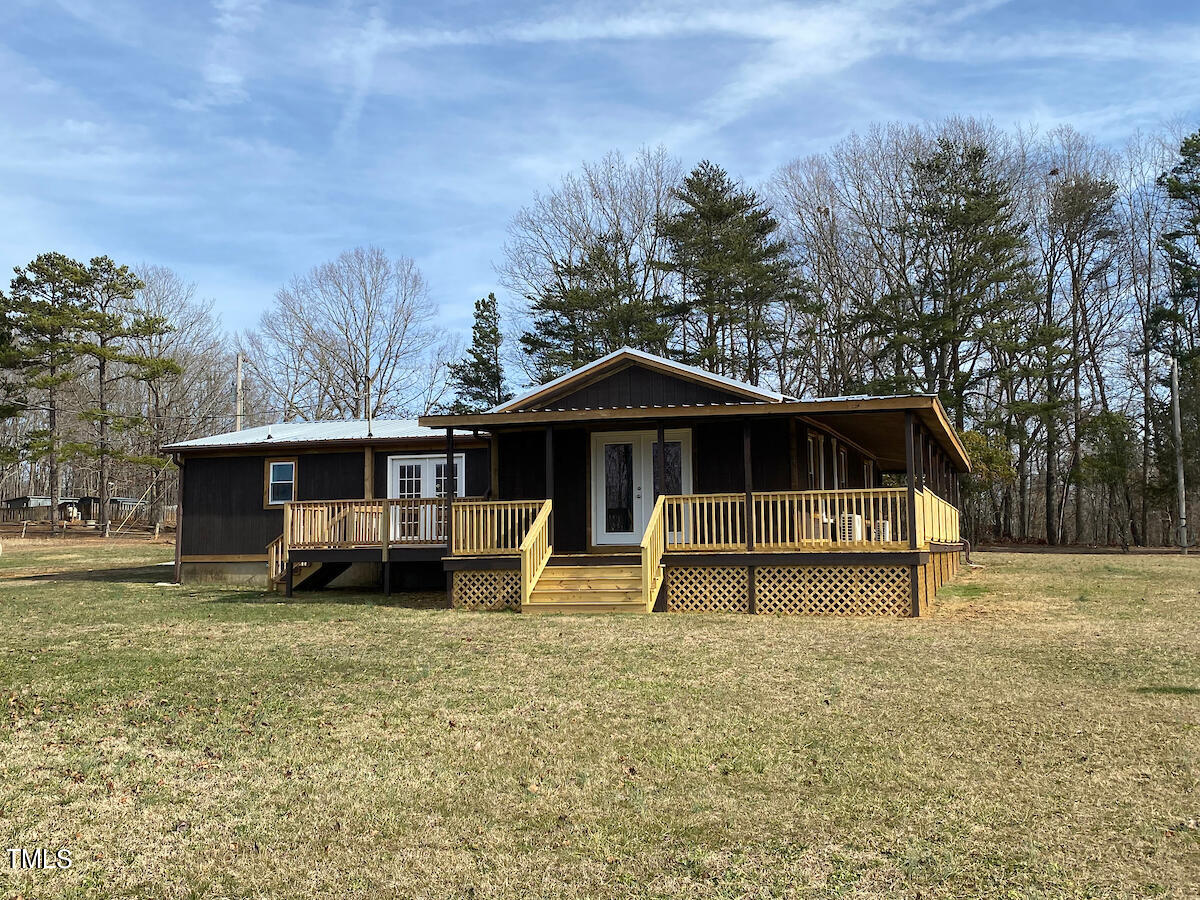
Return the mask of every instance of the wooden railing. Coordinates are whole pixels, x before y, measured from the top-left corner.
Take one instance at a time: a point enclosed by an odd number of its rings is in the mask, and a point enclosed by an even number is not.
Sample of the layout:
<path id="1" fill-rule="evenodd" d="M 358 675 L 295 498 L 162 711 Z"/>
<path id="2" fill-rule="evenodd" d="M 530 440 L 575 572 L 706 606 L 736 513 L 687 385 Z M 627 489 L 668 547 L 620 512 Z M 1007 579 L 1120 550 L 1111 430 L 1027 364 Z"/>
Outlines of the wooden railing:
<path id="1" fill-rule="evenodd" d="M 927 546 L 928 542 L 956 543 L 960 541 L 960 533 L 959 510 L 946 500 L 929 490 L 918 491 L 922 539 L 922 546 Z"/>
<path id="2" fill-rule="evenodd" d="M 548 499 L 541 503 L 540 509 L 519 545 L 520 563 L 521 601 L 523 607 L 528 604 L 532 591 L 550 558 L 553 550 L 550 540 L 549 528 L 552 509 L 552 501 Z"/>
<path id="3" fill-rule="evenodd" d="M 737 550 L 746 548 L 745 513 L 745 494 L 712 494 L 664 496 L 665 541 L 667 550 Z"/>
<path id="4" fill-rule="evenodd" d="M 665 514 L 666 497 L 658 496 L 640 545 L 641 559 L 642 592 L 647 612 L 652 612 L 657 592 L 663 577 L 662 558 L 666 545 Z"/>
<path id="5" fill-rule="evenodd" d="M 844 549 L 851 550 L 900 549 L 908 547 L 907 491 L 901 488 L 757 493 L 753 494 L 755 547 L 764 550 L 793 549 Z"/>
<path id="6" fill-rule="evenodd" d="M 735 551 L 748 549 L 747 531 L 751 532 L 755 550 L 897 550 L 909 547 L 908 495 L 905 488 L 882 488 L 878 489 L 753 493 L 751 497 L 751 522 L 747 527 L 745 494 L 686 495 L 665 497 L 665 544 L 668 551 Z"/>
<path id="7" fill-rule="evenodd" d="M 282 579 L 286 572 L 287 564 L 287 554 L 282 534 L 267 545 L 268 567 L 269 582 L 276 583 Z"/>
<path id="8" fill-rule="evenodd" d="M 294 549 L 335 549 L 382 546 L 383 540 L 384 500 L 351 500 L 303 501 L 286 503 L 284 536 L 288 547 Z"/>
<path id="9" fill-rule="evenodd" d="M 385 498 L 370 499 L 307 501 L 292 502 L 285 505 L 285 537 L 288 546 L 294 549 L 332 549 L 416 545 L 423 546 L 444 544 L 447 538 L 446 521 L 446 502 L 444 498 Z M 471 501 L 462 501 L 462 505 L 470 505 Z"/>
<path id="10" fill-rule="evenodd" d="M 453 544 L 451 549 L 452 555 L 475 555 L 516 554 L 547 501 L 540 500 L 496 501 L 455 501 L 453 508 Z"/>

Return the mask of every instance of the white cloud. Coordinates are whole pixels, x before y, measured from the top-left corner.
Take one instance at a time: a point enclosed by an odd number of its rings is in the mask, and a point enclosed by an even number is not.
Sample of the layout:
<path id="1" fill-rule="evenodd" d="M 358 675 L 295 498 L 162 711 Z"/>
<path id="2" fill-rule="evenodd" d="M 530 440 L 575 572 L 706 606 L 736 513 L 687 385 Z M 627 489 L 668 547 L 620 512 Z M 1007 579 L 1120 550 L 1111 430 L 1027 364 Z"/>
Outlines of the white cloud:
<path id="1" fill-rule="evenodd" d="M 247 64 L 255 49 L 246 46 L 245 38 L 256 30 L 265 8 L 265 0 L 214 0 L 213 32 L 201 70 L 203 88 L 190 98 L 179 102 L 180 107 L 190 110 L 201 110 L 206 108 L 243 102 L 249 97 L 245 87 Z"/>

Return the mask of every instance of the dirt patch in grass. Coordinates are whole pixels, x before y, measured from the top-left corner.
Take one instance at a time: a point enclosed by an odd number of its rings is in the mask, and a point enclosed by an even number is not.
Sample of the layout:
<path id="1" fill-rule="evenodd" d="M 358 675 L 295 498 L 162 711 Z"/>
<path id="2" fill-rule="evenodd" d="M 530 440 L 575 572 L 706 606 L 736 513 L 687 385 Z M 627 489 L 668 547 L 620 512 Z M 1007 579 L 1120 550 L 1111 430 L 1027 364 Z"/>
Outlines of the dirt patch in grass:
<path id="1" fill-rule="evenodd" d="M 71 847 L 77 864 L 67 871 L 1 874 L 6 892 L 28 896 L 803 897 L 1191 897 L 1200 892 L 1200 611 L 1200 560 L 980 554 L 984 567 L 964 573 L 920 620 L 849 620 L 706 615 L 538 617 L 435 609 L 436 597 L 388 606 L 379 595 L 343 593 L 295 599 L 217 586 L 166 587 L 118 573 L 152 569 L 170 550 L 145 546 L 113 560 L 114 576 L 0 582 L 0 686 L 7 706 L 0 721 L 0 840 L 7 846 Z M 33 551 L 23 568 L 66 571 Z"/>

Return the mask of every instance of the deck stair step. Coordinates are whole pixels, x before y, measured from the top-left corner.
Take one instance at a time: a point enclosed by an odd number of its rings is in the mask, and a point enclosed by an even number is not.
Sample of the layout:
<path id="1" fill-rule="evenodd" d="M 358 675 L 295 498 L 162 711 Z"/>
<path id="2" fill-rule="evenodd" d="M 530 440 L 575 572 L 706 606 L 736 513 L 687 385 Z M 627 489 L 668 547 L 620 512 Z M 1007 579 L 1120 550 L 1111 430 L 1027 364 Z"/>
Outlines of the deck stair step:
<path id="1" fill-rule="evenodd" d="M 547 565 L 535 586 L 529 601 L 523 608 L 523 612 L 533 613 L 554 612 L 592 613 L 613 612 L 646 612 L 642 591 L 640 565 Z"/>

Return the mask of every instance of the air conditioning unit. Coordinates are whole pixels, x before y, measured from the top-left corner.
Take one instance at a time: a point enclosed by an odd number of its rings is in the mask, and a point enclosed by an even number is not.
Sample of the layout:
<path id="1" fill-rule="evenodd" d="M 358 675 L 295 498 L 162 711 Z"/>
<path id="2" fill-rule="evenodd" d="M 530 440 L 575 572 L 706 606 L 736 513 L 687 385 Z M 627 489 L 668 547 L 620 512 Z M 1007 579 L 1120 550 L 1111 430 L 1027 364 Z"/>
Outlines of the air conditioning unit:
<path id="1" fill-rule="evenodd" d="M 891 522 L 887 520 L 876 520 L 872 526 L 872 540 L 876 543 L 887 543 L 891 541 Z"/>
<path id="2" fill-rule="evenodd" d="M 839 518 L 839 541 L 844 543 L 859 542 L 864 541 L 864 521 L 862 516 L 858 514 L 844 513 Z"/>

